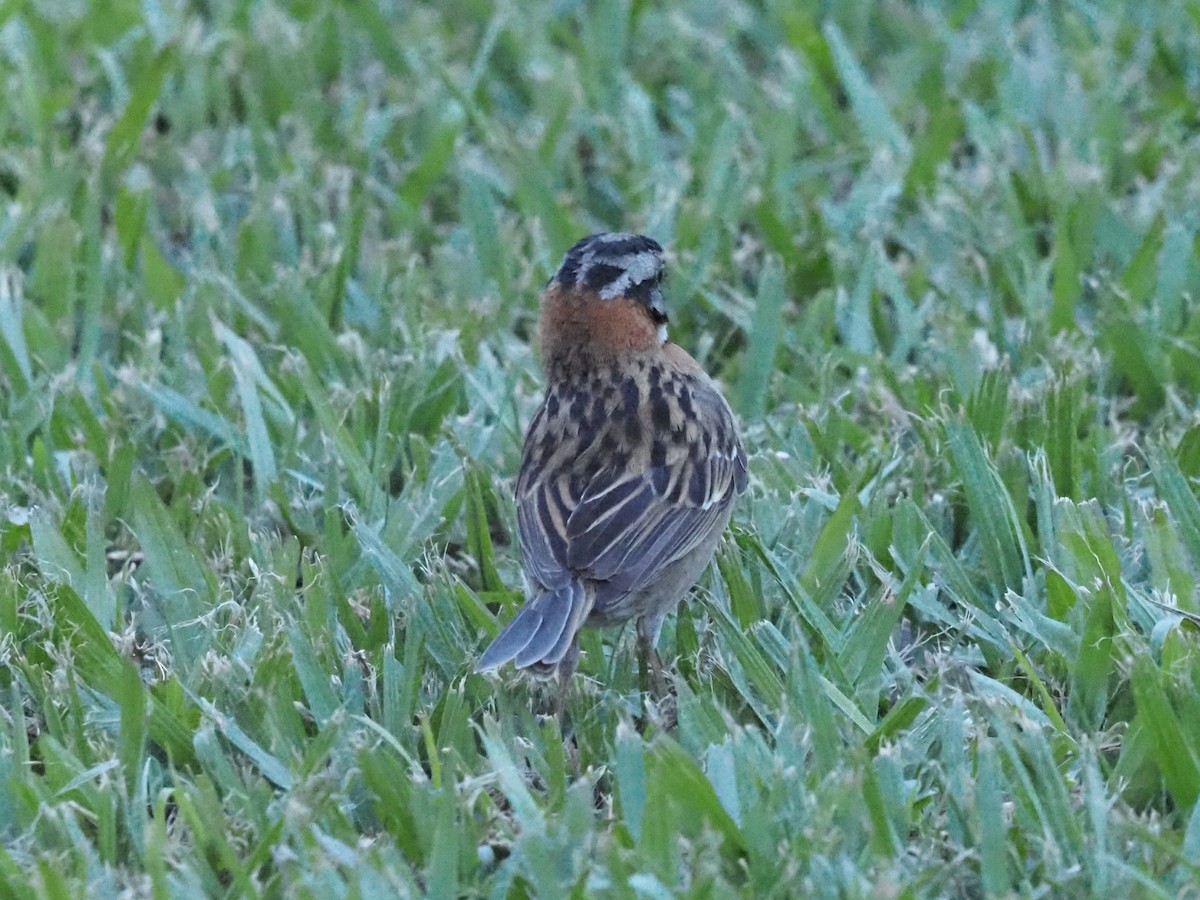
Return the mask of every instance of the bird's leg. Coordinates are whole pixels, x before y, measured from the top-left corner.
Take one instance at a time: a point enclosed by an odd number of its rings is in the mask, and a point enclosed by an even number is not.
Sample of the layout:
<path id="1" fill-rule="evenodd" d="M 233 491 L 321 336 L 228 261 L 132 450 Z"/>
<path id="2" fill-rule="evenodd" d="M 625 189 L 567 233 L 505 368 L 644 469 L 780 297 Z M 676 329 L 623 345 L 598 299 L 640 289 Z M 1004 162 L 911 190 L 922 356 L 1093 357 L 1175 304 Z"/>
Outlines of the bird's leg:
<path id="1" fill-rule="evenodd" d="M 642 617 L 637 620 L 637 628 L 639 659 L 639 673 L 643 691 L 648 691 L 655 700 L 662 700 L 670 695 L 670 690 L 666 680 L 661 661 L 656 651 L 655 646 L 662 623 L 661 619 L 652 620 L 647 617 Z"/>
<path id="2" fill-rule="evenodd" d="M 564 676 L 560 669 L 556 677 L 554 704 L 553 702 L 553 715 L 560 724 L 560 729 L 563 728 L 563 724 L 566 708 L 567 693 L 570 685 L 570 676 Z"/>
<path id="3" fill-rule="evenodd" d="M 661 618 L 650 620 L 641 617 L 637 622 L 639 657 L 639 671 L 644 692 L 649 681 L 649 693 L 653 701 L 647 704 L 648 719 L 652 721 L 660 728 L 667 731 L 673 730 L 677 726 L 678 718 L 677 699 L 670 687 L 659 656 L 655 648 L 662 622 Z"/>
<path id="4" fill-rule="evenodd" d="M 573 676 L 578 666 L 580 652 L 577 640 L 574 640 L 557 666 L 557 686 L 554 708 L 556 716 L 565 733 L 565 727 L 564 723 L 567 697 L 573 682 Z"/>

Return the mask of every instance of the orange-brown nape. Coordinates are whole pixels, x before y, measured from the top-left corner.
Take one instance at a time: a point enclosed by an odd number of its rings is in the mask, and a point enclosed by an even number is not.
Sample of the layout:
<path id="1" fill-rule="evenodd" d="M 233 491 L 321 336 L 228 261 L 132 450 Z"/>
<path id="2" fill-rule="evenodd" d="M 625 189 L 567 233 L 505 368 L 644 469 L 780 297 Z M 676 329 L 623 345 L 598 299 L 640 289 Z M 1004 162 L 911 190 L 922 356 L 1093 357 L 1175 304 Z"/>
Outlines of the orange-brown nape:
<path id="1" fill-rule="evenodd" d="M 604 362 L 633 353 L 651 350 L 662 345 L 658 326 L 652 319 L 648 310 L 640 301 L 623 297 L 603 299 L 594 291 L 584 288 L 564 288 L 557 282 L 552 282 L 545 291 L 539 321 L 539 331 L 543 366 L 548 372 L 582 355 L 594 362 Z"/>

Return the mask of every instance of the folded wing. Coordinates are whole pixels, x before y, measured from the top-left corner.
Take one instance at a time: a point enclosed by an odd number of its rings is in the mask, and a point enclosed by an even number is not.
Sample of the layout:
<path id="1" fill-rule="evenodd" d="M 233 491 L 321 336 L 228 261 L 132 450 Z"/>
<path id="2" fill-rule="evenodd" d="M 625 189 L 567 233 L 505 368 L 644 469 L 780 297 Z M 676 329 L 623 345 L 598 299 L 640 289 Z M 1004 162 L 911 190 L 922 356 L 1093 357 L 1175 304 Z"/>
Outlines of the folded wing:
<path id="1" fill-rule="evenodd" d="M 676 382 L 663 382 L 661 392 L 675 399 L 669 411 L 656 415 L 654 405 L 639 397 L 637 428 L 632 430 L 621 408 L 596 407 L 594 418 L 571 411 L 567 402 L 544 406 L 532 427 L 517 491 L 518 517 L 526 575 L 533 583 L 550 589 L 576 577 L 605 583 L 604 596 L 612 599 L 651 585 L 667 566 L 697 548 L 723 520 L 729 503 L 746 487 L 746 461 L 728 405 L 708 380 L 676 376 Z M 572 439 L 541 455 L 537 436 L 540 431 L 572 434 Z M 548 407 L 570 412 L 571 424 L 546 422 Z M 644 436 L 637 446 L 631 446 L 630 432 Z"/>

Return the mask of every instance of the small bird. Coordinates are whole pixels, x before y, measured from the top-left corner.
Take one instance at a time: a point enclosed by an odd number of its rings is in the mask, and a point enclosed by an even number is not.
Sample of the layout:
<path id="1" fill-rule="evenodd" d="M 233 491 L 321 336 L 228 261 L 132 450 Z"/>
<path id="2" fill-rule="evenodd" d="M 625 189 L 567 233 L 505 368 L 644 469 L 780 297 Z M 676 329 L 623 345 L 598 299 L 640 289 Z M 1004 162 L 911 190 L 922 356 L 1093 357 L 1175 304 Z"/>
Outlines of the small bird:
<path id="1" fill-rule="evenodd" d="M 642 677 L 648 673 L 656 694 L 667 693 L 655 647 L 663 621 L 707 566 L 729 521 L 734 498 L 747 488 L 747 461 L 730 407 L 715 384 L 691 356 L 667 338 L 668 317 L 662 293 L 664 266 L 662 246 L 648 236 L 603 232 L 585 237 L 570 249 L 543 292 L 539 324 L 542 363 L 548 383 L 546 394 L 527 431 L 516 490 L 517 522 L 528 600 L 478 660 L 476 671 L 490 670 L 511 661 L 540 675 L 568 678 L 579 663 L 578 631 L 584 626 L 606 626 L 636 618 Z"/>

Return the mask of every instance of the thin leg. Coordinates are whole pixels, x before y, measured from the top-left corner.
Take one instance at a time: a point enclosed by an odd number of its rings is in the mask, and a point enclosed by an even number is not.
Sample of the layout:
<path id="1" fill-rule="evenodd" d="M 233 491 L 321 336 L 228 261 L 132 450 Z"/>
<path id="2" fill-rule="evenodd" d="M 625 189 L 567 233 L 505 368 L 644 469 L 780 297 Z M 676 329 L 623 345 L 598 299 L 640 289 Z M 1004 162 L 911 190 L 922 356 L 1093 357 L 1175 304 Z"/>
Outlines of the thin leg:
<path id="1" fill-rule="evenodd" d="M 660 618 L 652 619 L 644 617 L 638 620 L 637 625 L 639 660 L 639 673 L 643 691 L 648 689 L 654 699 L 661 700 L 671 695 L 660 659 L 655 648 L 662 622 Z"/>
<path id="2" fill-rule="evenodd" d="M 567 698 L 573 682 L 573 677 L 578 665 L 580 652 L 577 640 L 574 640 L 557 666 L 557 687 L 554 707 L 556 716 L 560 723 L 564 722 L 565 709 Z"/>

